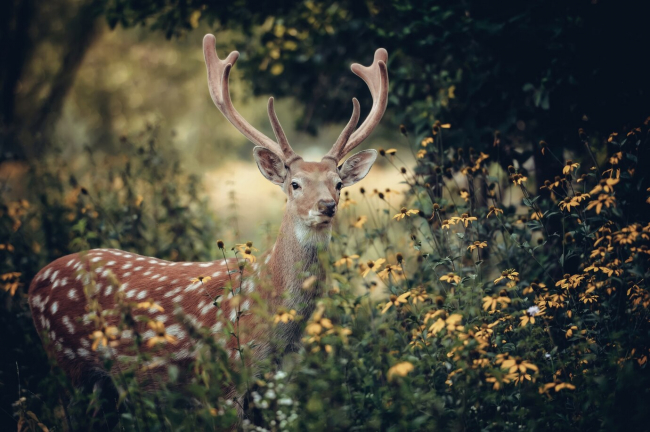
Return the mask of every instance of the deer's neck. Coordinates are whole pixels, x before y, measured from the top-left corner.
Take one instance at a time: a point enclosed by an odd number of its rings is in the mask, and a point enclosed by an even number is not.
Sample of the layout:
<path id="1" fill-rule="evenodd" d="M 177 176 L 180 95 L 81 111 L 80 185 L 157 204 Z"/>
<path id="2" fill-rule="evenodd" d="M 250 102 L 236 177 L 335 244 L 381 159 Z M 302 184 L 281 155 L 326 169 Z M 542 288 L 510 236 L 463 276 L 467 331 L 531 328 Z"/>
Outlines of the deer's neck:
<path id="1" fill-rule="evenodd" d="M 314 310 L 316 302 L 321 294 L 326 276 L 320 257 L 323 252 L 327 251 L 331 236 L 331 225 L 323 228 L 313 229 L 305 226 L 289 214 L 285 213 L 276 242 L 271 252 L 267 270 L 275 288 L 271 306 L 274 312 L 283 307 L 288 311 L 295 310 L 297 315 L 301 317 L 303 322 L 309 318 Z M 294 345 L 299 340 L 301 332 L 301 326 L 295 323 L 278 326 L 277 336 L 284 345 L 286 350 L 292 350 Z"/>

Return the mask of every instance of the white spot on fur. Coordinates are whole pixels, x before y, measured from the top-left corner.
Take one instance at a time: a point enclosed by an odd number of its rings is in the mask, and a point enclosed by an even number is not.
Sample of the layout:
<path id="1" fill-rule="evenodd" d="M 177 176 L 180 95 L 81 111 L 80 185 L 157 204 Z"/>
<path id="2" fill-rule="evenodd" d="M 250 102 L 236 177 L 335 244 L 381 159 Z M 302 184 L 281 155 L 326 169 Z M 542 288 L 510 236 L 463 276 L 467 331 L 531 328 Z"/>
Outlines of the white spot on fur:
<path id="1" fill-rule="evenodd" d="M 140 257 L 136 258 L 136 261 L 143 261 L 146 259 L 143 257 Z"/>
<path id="2" fill-rule="evenodd" d="M 124 254 L 124 257 L 128 259 L 129 258 L 133 257 L 132 256 L 131 254 Z"/>
<path id="3" fill-rule="evenodd" d="M 122 331 L 121 335 L 121 339 L 132 339 L 133 335 L 133 331 L 129 329 Z"/>
<path id="4" fill-rule="evenodd" d="M 62 319 L 62 321 L 64 325 L 70 334 L 74 334 L 75 332 L 75 328 L 71 320 L 68 316 L 64 316 Z"/>
<path id="5" fill-rule="evenodd" d="M 243 302 L 240 309 L 241 312 L 248 311 L 250 308 L 250 301 L 247 300 Z"/>
<path id="6" fill-rule="evenodd" d="M 113 290 L 113 285 L 108 285 L 106 289 L 105 294 L 107 296 L 111 295 Z"/>
<path id="7" fill-rule="evenodd" d="M 177 294 L 181 291 L 181 287 L 178 287 L 164 294 L 164 297 L 167 298 L 171 297 Z"/>
<path id="8" fill-rule="evenodd" d="M 130 269 L 132 267 L 132 263 L 128 262 L 130 263 L 127 263 L 121 267 L 124 270 Z"/>
<path id="9" fill-rule="evenodd" d="M 132 274 L 132 272 L 126 272 L 128 273 L 124 273 L 122 276 L 123 278 L 127 278 L 131 276 Z"/>
<path id="10" fill-rule="evenodd" d="M 134 297 L 136 292 L 137 292 L 137 289 L 133 289 L 127 292 L 126 293 L 126 298 L 130 298 Z"/>
<path id="11" fill-rule="evenodd" d="M 58 302 L 55 301 L 51 306 L 51 311 L 52 315 L 56 314 L 56 313 L 58 310 Z"/>
<path id="12" fill-rule="evenodd" d="M 64 351 L 64 353 L 68 358 L 73 359 L 76 357 L 76 356 L 73 351 L 69 348 L 65 348 Z"/>
<path id="13" fill-rule="evenodd" d="M 76 300 L 77 298 L 77 294 L 76 290 L 72 289 L 71 288 L 68 292 L 67 297 L 72 300 Z"/>
<path id="14" fill-rule="evenodd" d="M 212 325 L 210 329 L 212 333 L 216 333 L 220 331 L 222 328 L 222 324 L 221 322 L 217 322 L 213 326 Z"/>
<path id="15" fill-rule="evenodd" d="M 197 289 L 201 286 L 201 282 L 195 282 L 185 288 L 185 292 L 189 292 L 193 291 Z"/>
<path id="16" fill-rule="evenodd" d="M 182 298 L 183 298 L 181 294 L 178 295 L 172 299 L 172 302 L 176 303 L 181 302 Z"/>
<path id="17" fill-rule="evenodd" d="M 134 271 L 139 271 L 143 269 L 143 266 L 138 266 L 134 268 Z"/>
<path id="18" fill-rule="evenodd" d="M 212 304 L 208 304 L 204 306 L 203 306 L 200 311 L 200 315 L 204 316 L 207 312 L 211 311 L 210 310 L 213 306 Z"/>
<path id="19" fill-rule="evenodd" d="M 99 257 L 95 257 L 91 259 L 91 262 L 98 262 L 103 258 Z"/>
<path id="20" fill-rule="evenodd" d="M 108 261 L 110 262 L 106 263 L 106 266 L 111 266 L 116 264 L 116 261 Z"/>
<path id="21" fill-rule="evenodd" d="M 85 358 L 89 358 L 90 356 L 90 352 L 84 348 L 78 348 L 77 351 L 77 353 L 81 356 Z"/>
<path id="22" fill-rule="evenodd" d="M 144 276 L 148 276 L 152 274 L 152 271 L 150 270 L 146 271 L 148 272 L 143 273 Z"/>
<path id="23" fill-rule="evenodd" d="M 195 263 L 190 262 L 186 262 L 186 263 L 181 264 L 184 266 L 191 266 Z"/>
<path id="24" fill-rule="evenodd" d="M 161 278 L 160 276 L 159 282 L 162 282 L 168 279 L 168 276 L 162 276 Z"/>
<path id="25" fill-rule="evenodd" d="M 141 291 L 137 294 L 136 298 L 140 300 L 144 299 L 147 295 L 147 293 L 144 289 L 143 291 Z"/>
<path id="26" fill-rule="evenodd" d="M 203 264 L 199 264 L 199 267 L 205 268 L 209 267 L 213 265 L 213 263 L 201 263 Z"/>
<path id="27" fill-rule="evenodd" d="M 234 308 L 230 310 L 229 318 L 231 322 L 235 322 L 236 320 L 237 312 Z"/>
<path id="28" fill-rule="evenodd" d="M 176 337 L 179 339 L 183 339 L 187 336 L 185 332 L 182 328 L 180 324 L 173 324 L 166 328 L 166 333 Z"/>
<path id="29" fill-rule="evenodd" d="M 218 271 L 212 274 L 213 279 L 214 278 L 220 277 L 219 276 L 223 273 L 220 271 Z"/>

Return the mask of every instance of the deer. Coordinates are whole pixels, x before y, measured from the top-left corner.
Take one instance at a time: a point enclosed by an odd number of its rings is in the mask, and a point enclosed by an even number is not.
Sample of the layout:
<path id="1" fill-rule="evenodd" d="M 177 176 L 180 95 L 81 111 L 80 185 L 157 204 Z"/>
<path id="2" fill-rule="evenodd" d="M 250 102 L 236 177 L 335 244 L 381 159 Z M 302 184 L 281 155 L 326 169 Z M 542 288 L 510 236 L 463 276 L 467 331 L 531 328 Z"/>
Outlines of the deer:
<path id="1" fill-rule="evenodd" d="M 186 328 L 171 311 L 180 310 L 193 325 L 209 330 L 215 338 L 225 339 L 222 319 L 229 319 L 240 328 L 242 345 L 251 340 L 260 341 L 246 358 L 253 366 L 274 353 L 283 354 L 299 349 L 302 327 L 296 320 L 274 324 L 252 312 L 256 297 L 263 300 L 271 315 L 289 309 L 306 320 L 314 311 L 327 276 L 318 254 L 327 250 L 342 189 L 358 182 L 366 176 L 377 158 L 377 152 L 373 149 L 361 151 L 344 160 L 345 156 L 366 139 L 378 125 L 386 109 L 388 92 L 387 51 L 381 48 L 376 50 L 371 66 L 353 64 L 350 69 L 368 85 L 372 98 L 372 108 L 359 128 L 360 104 L 354 97 L 351 118 L 330 150 L 318 162 L 306 161 L 293 151 L 276 115 L 273 97 L 269 98 L 267 109 L 275 140 L 268 137 L 249 124 L 234 107 L 229 93 L 229 75 L 239 56 L 235 50 L 222 60 L 216 54 L 216 38 L 210 33 L 203 38 L 203 50 L 207 73 L 209 93 L 215 105 L 227 120 L 254 145 L 253 156 L 262 175 L 285 192 L 287 203 L 276 241 L 270 250 L 258 256 L 256 262 L 249 262 L 239 271 L 241 259 L 225 257 L 211 262 L 173 262 L 114 249 L 95 249 L 62 257 L 45 266 L 34 278 L 28 290 L 28 299 L 35 326 L 48 350 L 75 386 L 89 390 L 103 389 L 110 385 L 114 370 L 107 371 L 102 368 L 102 358 L 111 355 L 116 360 L 113 368 L 125 367 L 131 353 L 126 347 L 133 334 L 126 329 L 117 338 L 117 344 L 93 346 L 91 337 L 93 333 L 116 325 L 114 316 L 90 317 L 86 307 L 90 300 L 106 311 L 115 308 L 118 297 L 127 302 L 148 302 L 152 306 L 142 312 L 157 325 L 149 328 L 142 323 L 134 324 L 145 342 L 144 348 L 154 352 L 160 346 L 145 343 L 157 336 L 169 335 L 173 338 L 164 348 L 170 355 L 159 365 L 151 365 L 147 373 L 162 373 L 165 362 L 185 364 L 193 359 L 193 345 Z M 241 355 L 231 339 L 220 341 L 230 353 L 230 361 L 234 363 Z M 228 389 L 228 397 L 243 397 L 234 389 Z M 84 289 L 89 283 L 94 285 L 90 298 Z M 222 295 L 218 304 L 205 294 L 216 297 Z M 227 287 L 240 287 L 236 293 Z"/>

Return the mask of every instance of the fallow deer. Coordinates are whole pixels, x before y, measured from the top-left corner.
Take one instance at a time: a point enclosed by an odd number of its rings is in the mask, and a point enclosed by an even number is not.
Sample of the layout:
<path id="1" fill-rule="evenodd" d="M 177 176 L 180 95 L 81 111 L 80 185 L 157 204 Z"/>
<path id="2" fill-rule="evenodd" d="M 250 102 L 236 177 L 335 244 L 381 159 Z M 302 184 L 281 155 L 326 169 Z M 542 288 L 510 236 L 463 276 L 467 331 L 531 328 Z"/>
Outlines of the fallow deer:
<path id="1" fill-rule="evenodd" d="M 149 309 L 142 312 L 161 324 L 158 329 L 176 338 L 175 344 L 168 343 L 164 350 L 172 353 L 168 361 L 180 363 L 191 361 L 194 348 L 183 323 L 178 322 L 173 312 L 180 310 L 194 325 L 211 329 L 216 338 L 226 338 L 216 311 L 221 308 L 220 316 L 238 323 L 241 333 L 241 343 L 245 344 L 252 339 L 259 341 L 251 351 L 249 361 L 253 364 L 269 356 L 272 350 L 287 351 L 294 349 L 300 337 L 300 326 L 294 322 L 267 325 L 252 312 L 253 298 L 262 298 L 271 314 L 283 309 L 292 310 L 305 319 L 312 314 L 325 277 L 323 267 L 319 262 L 319 250 L 327 249 L 341 190 L 363 179 L 377 158 L 376 150 L 360 151 L 341 164 L 345 155 L 367 138 L 379 123 L 386 109 L 388 87 L 387 50 L 378 49 L 369 68 L 355 63 L 351 68 L 369 87 L 373 102 L 370 112 L 359 128 L 355 130 L 360 116 L 359 102 L 354 98 L 352 117 L 330 150 L 319 162 L 307 162 L 293 151 L 276 116 L 272 97 L 268 102 L 268 114 L 275 136 L 275 141 L 256 130 L 234 109 L 229 92 L 229 75 L 240 53 L 233 51 L 222 61 L 216 54 L 215 37 L 209 34 L 204 37 L 203 46 L 210 95 L 218 109 L 245 137 L 255 144 L 253 155 L 263 176 L 281 188 L 287 197 L 286 209 L 275 245 L 240 273 L 237 259 L 222 259 L 210 262 L 172 262 L 113 249 L 97 249 L 60 258 L 45 267 L 36 275 L 29 288 L 29 302 L 36 328 L 49 341 L 48 348 L 74 384 L 87 388 L 110 381 L 110 372 L 102 370 L 102 356 L 110 355 L 117 360 L 114 368 L 134 357 L 127 347 L 133 332 L 123 331 L 115 346 L 92 347 L 89 335 L 115 325 L 116 316 L 90 317 L 86 308 L 88 300 L 95 302 L 105 311 L 116 307 L 118 296 L 125 302 L 144 302 L 150 299 L 165 310 Z M 156 332 L 141 323 L 136 325 L 145 342 L 156 336 Z M 222 292 L 229 285 L 240 286 L 236 307 L 232 304 L 233 292 Z M 232 339 L 222 342 L 232 353 L 231 362 L 239 355 Z M 226 294 L 218 305 L 206 296 L 206 291 L 212 296 Z M 87 283 L 94 284 L 90 300 L 84 288 Z M 200 276 L 211 276 L 210 281 L 191 281 Z M 270 343 L 275 337 L 280 341 L 275 347 Z M 231 389 L 231 397 L 239 396 Z"/>

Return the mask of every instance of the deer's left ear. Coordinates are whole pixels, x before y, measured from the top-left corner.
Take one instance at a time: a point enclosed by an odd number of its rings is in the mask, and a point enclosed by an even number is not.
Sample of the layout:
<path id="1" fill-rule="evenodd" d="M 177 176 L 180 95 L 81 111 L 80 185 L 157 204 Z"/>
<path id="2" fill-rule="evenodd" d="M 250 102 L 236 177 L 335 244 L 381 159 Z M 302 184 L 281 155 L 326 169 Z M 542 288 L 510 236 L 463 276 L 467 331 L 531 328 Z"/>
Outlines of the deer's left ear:
<path id="1" fill-rule="evenodd" d="M 374 163 L 377 157 L 377 151 L 372 149 L 359 152 L 347 159 L 339 168 L 339 174 L 344 187 L 350 186 L 356 183 L 365 177 Z"/>
<path id="2" fill-rule="evenodd" d="M 280 157 L 273 152 L 261 146 L 256 146 L 253 151 L 256 162 L 261 173 L 270 181 L 275 184 L 282 186 L 284 182 L 287 172 L 284 162 Z"/>

